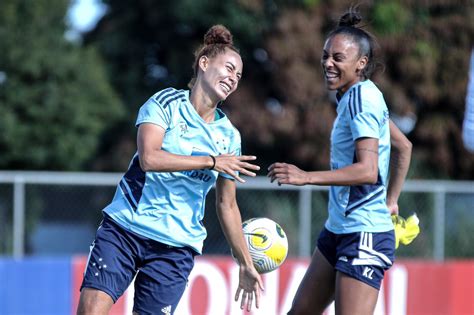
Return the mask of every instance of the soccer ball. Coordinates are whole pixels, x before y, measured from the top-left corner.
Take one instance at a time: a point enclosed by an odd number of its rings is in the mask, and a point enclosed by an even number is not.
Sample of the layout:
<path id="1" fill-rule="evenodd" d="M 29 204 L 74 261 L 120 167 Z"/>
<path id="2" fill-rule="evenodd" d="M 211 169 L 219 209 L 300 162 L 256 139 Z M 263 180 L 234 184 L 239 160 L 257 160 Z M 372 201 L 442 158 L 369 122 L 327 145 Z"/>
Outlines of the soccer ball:
<path id="1" fill-rule="evenodd" d="M 252 218 L 242 223 L 243 232 L 254 266 L 259 273 L 267 273 L 276 269 L 283 263 L 287 256 L 288 250 L 288 241 L 285 233 L 279 224 L 268 218 Z"/>

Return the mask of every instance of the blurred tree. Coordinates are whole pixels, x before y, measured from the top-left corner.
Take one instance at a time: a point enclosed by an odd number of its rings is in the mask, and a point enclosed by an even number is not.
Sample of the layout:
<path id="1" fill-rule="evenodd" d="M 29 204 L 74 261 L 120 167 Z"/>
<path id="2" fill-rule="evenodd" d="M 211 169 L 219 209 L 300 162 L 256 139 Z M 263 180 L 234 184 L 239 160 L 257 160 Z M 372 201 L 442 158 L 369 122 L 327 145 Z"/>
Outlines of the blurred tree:
<path id="1" fill-rule="evenodd" d="M 66 40 L 64 36 L 66 29 L 64 18 L 69 4 L 69 0 L 38 0 L 34 1 L 18 0 L 2 0 L 0 4 L 0 41 L 2 45 L 0 56 L 0 145 L 0 168 L 8 169 L 75 170 L 84 169 L 86 164 L 96 153 L 102 132 L 117 121 L 124 112 L 120 101 L 107 81 L 102 60 L 92 47 L 82 48 Z"/>
<path id="2" fill-rule="evenodd" d="M 273 161 L 286 161 L 295 163 L 305 169 L 327 169 L 329 162 L 329 136 L 335 115 L 333 96 L 326 91 L 319 62 L 326 33 L 335 25 L 336 20 L 348 7 L 347 1 L 287 0 L 237 0 L 233 1 L 189 0 L 162 1 L 144 0 L 104 0 L 109 9 L 94 31 L 85 36 L 85 43 L 98 45 L 102 54 L 109 63 L 109 76 L 129 109 L 127 120 L 116 129 L 122 133 L 108 144 L 109 152 L 135 150 L 133 121 L 139 106 L 154 92 L 170 85 L 184 89 L 192 73 L 193 50 L 201 43 L 203 34 L 212 24 L 223 23 L 232 31 L 244 58 L 244 76 L 238 91 L 229 98 L 223 108 L 243 135 L 243 151 L 258 155 L 263 171 Z M 470 0 L 444 1 L 383 0 L 366 3 L 361 9 L 369 24 L 366 28 L 376 36 L 380 44 L 380 53 L 386 69 L 373 79 L 383 90 L 394 119 L 407 133 L 414 144 L 413 164 L 410 177 L 474 179 L 474 157 L 463 148 L 460 134 L 467 80 L 467 66 L 474 33 L 474 6 Z M 120 156 L 104 155 L 101 160 L 122 159 L 121 166 L 125 168 L 132 152 Z M 103 165 L 117 165 L 99 162 L 95 165 L 104 170 Z"/>
<path id="3" fill-rule="evenodd" d="M 411 169 L 413 177 L 432 178 L 474 179 L 474 156 L 464 149 L 461 138 L 461 129 L 468 75 L 469 51 L 474 44 L 474 3 L 470 1 L 392 1 L 384 0 L 373 6 L 371 12 L 375 21 L 374 30 L 382 47 L 382 54 L 386 60 L 386 69 L 379 81 L 384 91 L 393 114 L 408 117 L 417 117 L 417 123 L 414 129 L 409 135 L 414 144 L 414 163 Z M 381 24 L 382 19 L 392 22 L 398 26 L 387 27 Z M 393 10 L 396 6 L 400 6 L 400 10 Z M 383 36 L 389 32 L 391 36 Z"/>

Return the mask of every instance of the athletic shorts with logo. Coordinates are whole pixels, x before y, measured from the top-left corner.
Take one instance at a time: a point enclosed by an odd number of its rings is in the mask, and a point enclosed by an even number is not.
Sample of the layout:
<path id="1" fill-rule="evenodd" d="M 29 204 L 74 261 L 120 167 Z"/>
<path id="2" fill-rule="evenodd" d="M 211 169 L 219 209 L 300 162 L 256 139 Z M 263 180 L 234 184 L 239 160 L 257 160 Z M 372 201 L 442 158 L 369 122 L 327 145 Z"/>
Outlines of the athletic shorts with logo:
<path id="1" fill-rule="evenodd" d="M 104 219 L 98 229 L 95 240 L 92 244 L 81 288 L 92 288 L 100 290 L 108 294 L 115 302 L 126 290 L 136 275 L 134 283 L 134 306 L 133 311 L 142 314 L 173 314 L 187 284 L 188 277 L 194 265 L 194 258 L 196 254 L 191 248 L 185 247 L 180 248 L 169 246 L 141 236 L 126 230 L 105 214 Z"/>
<path id="2" fill-rule="evenodd" d="M 337 270 L 349 276 L 365 283 L 379 290 L 385 271 L 389 269 L 392 265 L 394 260 L 395 244 L 395 236 L 393 230 L 379 233 L 361 232 L 342 234 L 336 234 L 331 232 L 324 228 L 319 236 L 317 246 L 319 250 L 333 267 Z"/>

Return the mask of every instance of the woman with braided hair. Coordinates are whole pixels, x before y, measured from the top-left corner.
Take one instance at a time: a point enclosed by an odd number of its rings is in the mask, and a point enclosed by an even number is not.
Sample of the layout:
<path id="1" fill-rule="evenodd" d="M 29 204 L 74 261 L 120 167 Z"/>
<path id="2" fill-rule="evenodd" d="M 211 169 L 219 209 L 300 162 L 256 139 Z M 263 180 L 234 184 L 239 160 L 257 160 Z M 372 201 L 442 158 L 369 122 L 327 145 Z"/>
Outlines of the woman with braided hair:
<path id="1" fill-rule="evenodd" d="M 243 237 L 241 216 L 236 200 L 236 181 L 244 182 L 239 174 L 254 176 L 259 167 L 251 163 L 257 157 L 241 155 L 241 142 L 240 135 L 223 112 L 217 106 L 236 90 L 242 75 L 243 64 L 238 50 L 234 47 L 231 33 L 223 25 L 215 25 L 204 35 L 204 44 L 195 52 L 194 76 L 189 85 L 191 90 L 164 89 L 151 96 L 140 109 L 136 123 L 138 128 L 137 151 L 119 184 L 112 202 L 103 211 L 104 218 L 92 244 L 82 284 L 77 314 L 106 314 L 135 278 L 134 314 L 173 314 L 186 286 L 187 280 L 194 264 L 194 256 L 202 253 L 203 242 L 207 235 L 203 222 L 206 195 L 216 183 L 216 209 L 221 226 L 234 255 L 240 266 L 239 283 L 234 300 L 241 299 L 241 307 L 250 310 L 253 300 L 258 308 L 262 281 L 254 267 Z"/>

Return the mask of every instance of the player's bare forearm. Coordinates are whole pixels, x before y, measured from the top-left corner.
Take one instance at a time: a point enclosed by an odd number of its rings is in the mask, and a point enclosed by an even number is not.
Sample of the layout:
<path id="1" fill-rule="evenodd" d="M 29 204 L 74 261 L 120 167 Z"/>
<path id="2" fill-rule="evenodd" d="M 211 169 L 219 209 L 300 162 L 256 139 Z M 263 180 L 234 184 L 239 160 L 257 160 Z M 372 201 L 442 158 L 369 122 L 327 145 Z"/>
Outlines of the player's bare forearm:
<path id="1" fill-rule="evenodd" d="M 240 265 L 251 266 L 252 262 L 250 255 L 248 252 L 242 230 L 242 221 L 240 212 L 236 200 L 236 186 L 234 181 L 220 177 L 219 177 L 216 184 L 216 209 L 218 218 L 223 232 L 229 245 L 230 246 L 235 257 L 239 262 Z"/>
<path id="2" fill-rule="evenodd" d="M 213 166 L 214 162 L 212 158 L 208 156 L 190 156 L 178 155 L 162 150 L 162 145 L 165 134 L 165 130 L 163 127 L 149 123 L 139 125 L 137 137 L 137 146 L 140 166 L 144 172 L 150 171 L 161 172 L 179 171 L 209 168 Z"/>
<path id="3" fill-rule="evenodd" d="M 269 172 L 267 176 L 270 177 L 272 182 L 276 181 L 280 184 L 303 185 L 309 184 L 316 185 L 348 185 L 371 184 L 377 182 L 378 172 L 378 139 L 370 138 L 365 138 L 356 140 L 355 148 L 355 152 L 357 159 L 356 163 L 346 166 L 336 170 L 320 171 L 306 172 L 291 164 L 283 163 L 274 163 L 269 168 Z"/>
<path id="4" fill-rule="evenodd" d="M 390 176 L 387 191 L 387 204 L 391 206 L 398 204 L 398 199 L 400 195 L 410 166 L 412 149 L 412 144 L 390 120 L 391 144 L 390 167 Z"/>
<path id="5" fill-rule="evenodd" d="M 245 240 L 243 235 L 242 228 L 242 223 L 240 214 L 239 210 L 233 207 L 229 208 L 225 206 L 217 206 L 217 215 L 223 232 L 230 247 L 231 247 L 233 254 L 238 261 L 240 265 L 248 266 L 252 265 L 252 261 L 250 256 L 246 248 Z"/>
<path id="6" fill-rule="evenodd" d="M 354 185 L 372 183 L 377 180 L 377 168 L 372 168 L 362 163 L 356 163 L 337 170 L 319 171 L 308 172 L 300 170 L 300 169 L 293 165 L 284 163 L 274 163 L 269 169 L 268 177 L 270 177 L 272 182 L 276 180 L 279 184 L 302 185 L 337 185 L 341 186 L 348 185 Z"/>
<path id="7" fill-rule="evenodd" d="M 391 154 L 390 165 L 390 177 L 387 192 L 387 201 L 390 203 L 396 203 L 401 193 L 402 189 L 404 183 L 409 169 L 410 161 L 410 155 L 404 154 Z"/>
<path id="8" fill-rule="evenodd" d="M 376 182 L 377 178 L 377 173 L 372 171 L 362 164 L 356 163 L 340 169 L 328 171 L 319 171 L 310 173 L 310 184 L 321 185 L 329 185 L 344 186 L 351 185 L 372 184 Z"/>
<path id="9" fill-rule="evenodd" d="M 210 156 L 185 156 L 173 154 L 167 152 L 162 150 L 157 150 L 154 152 L 149 152 L 152 154 L 144 154 L 139 156 L 141 168 L 144 172 L 150 171 L 161 172 L 184 171 L 188 170 L 205 169 L 212 167 L 213 161 Z"/>
<path id="10" fill-rule="evenodd" d="M 260 291 L 263 287 L 262 281 L 254 266 L 246 244 L 242 229 L 242 223 L 240 211 L 237 205 L 235 196 L 236 190 L 235 182 L 227 179 L 219 178 L 216 184 L 216 206 L 218 218 L 224 234 L 230 246 L 235 257 L 238 261 L 240 266 L 239 273 L 239 284 L 235 296 L 235 301 L 241 300 L 241 309 L 245 308 L 250 312 L 254 300 L 257 308 L 259 307 Z"/>
<path id="11" fill-rule="evenodd" d="M 220 173 L 225 173 L 233 177 L 240 182 L 245 182 L 237 173 L 249 176 L 256 176 L 255 171 L 259 171 L 260 167 L 251 163 L 257 157 L 248 155 L 239 156 L 231 154 L 223 154 L 216 156 L 193 156 L 174 154 L 161 149 L 165 133 L 165 129 L 160 126 L 149 123 L 144 123 L 139 126 L 137 138 L 137 146 L 140 166 L 143 171 L 167 172 L 206 169 L 212 169 Z"/>

